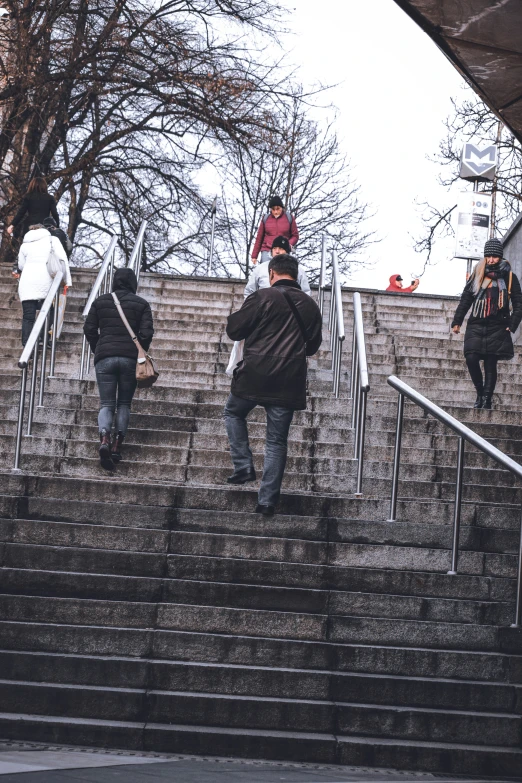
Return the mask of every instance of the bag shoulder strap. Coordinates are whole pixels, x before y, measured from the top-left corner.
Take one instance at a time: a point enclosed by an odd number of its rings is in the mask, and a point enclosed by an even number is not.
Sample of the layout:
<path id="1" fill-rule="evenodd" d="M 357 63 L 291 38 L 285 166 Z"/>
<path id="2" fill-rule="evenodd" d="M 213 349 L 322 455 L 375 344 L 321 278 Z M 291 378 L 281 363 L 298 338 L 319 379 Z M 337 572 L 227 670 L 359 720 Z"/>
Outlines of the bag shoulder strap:
<path id="1" fill-rule="evenodd" d="M 512 283 L 513 273 L 514 272 L 510 271 L 509 275 L 508 292 L 509 297 L 511 294 Z"/>
<path id="2" fill-rule="evenodd" d="M 280 290 L 291 310 L 293 314 L 301 332 L 305 345 L 308 343 L 308 338 L 306 328 L 295 304 L 295 303 L 288 292 L 285 288 L 281 287 L 276 290 Z"/>
<path id="3" fill-rule="evenodd" d="M 141 346 L 128 321 L 124 313 L 120 303 L 117 296 L 115 292 L 112 292 L 112 297 L 121 319 L 123 322 L 131 338 L 136 344 L 139 348 Z"/>

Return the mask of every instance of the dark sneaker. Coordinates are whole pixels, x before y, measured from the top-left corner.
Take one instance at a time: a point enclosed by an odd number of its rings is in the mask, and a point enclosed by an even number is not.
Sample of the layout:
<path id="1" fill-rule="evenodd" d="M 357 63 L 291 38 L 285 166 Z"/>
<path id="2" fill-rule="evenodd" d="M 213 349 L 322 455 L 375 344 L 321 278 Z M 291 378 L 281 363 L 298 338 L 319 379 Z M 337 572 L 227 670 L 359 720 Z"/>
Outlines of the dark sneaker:
<path id="1" fill-rule="evenodd" d="M 267 505 L 257 504 L 255 511 L 255 513 L 259 513 L 266 517 L 270 517 L 274 516 L 275 512 L 275 507 L 272 505 Z"/>

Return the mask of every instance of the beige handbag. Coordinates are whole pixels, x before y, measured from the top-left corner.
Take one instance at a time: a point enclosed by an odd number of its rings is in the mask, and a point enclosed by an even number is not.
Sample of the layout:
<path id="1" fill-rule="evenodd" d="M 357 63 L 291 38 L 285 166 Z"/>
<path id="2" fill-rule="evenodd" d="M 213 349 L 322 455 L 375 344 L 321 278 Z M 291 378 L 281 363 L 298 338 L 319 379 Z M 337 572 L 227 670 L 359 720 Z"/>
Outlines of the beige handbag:
<path id="1" fill-rule="evenodd" d="M 155 370 L 152 359 L 146 352 L 141 345 L 133 331 L 127 319 L 119 302 L 118 298 L 114 292 L 111 293 L 116 307 L 122 320 L 128 331 L 131 338 L 134 342 L 138 350 L 138 355 L 136 367 L 136 378 L 138 388 L 147 388 L 152 386 L 159 377 L 159 373 Z"/>

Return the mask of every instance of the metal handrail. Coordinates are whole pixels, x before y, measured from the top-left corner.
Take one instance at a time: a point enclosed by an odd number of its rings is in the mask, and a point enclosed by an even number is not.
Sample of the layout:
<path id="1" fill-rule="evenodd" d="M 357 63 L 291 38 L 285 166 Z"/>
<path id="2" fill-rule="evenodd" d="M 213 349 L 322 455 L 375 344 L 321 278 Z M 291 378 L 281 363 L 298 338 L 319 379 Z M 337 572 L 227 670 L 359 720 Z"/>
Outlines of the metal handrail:
<path id="1" fill-rule="evenodd" d="M 350 399 L 352 399 L 352 420 L 351 427 L 355 430 L 354 447 L 354 460 L 358 460 L 356 489 L 355 496 L 362 497 L 362 484 L 364 464 L 364 449 L 366 425 L 367 397 L 370 388 L 368 372 L 361 299 L 359 291 L 353 293 L 353 309 L 354 313 L 353 326 L 352 356 L 350 392 Z"/>
<path id="2" fill-rule="evenodd" d="M 321 315 L 323 315 L 324 307 L 324 297 L 326 282 L 327 243 L 327 239 L 326 235 L 322 235 L 321 252 L 321 261 L 319 282 L 318 291 L 318 304 Z"/>
<path id="3" fill-rule="evenodd" d="M 112 288 L 112 284 L 114 273 L 115 252 L 118 239 L 117 235 L 113 235 L 108 248 L 104 256 L 103 260 L 81 316 L 85 319 L 90 311 L 94 301 L 100 294 L 109 292 Z M 86 337 L 84 333 L 82 343 L 79 379 L 83 380 L 85 376 L 89 372 L 91 351 L 87 344 Z"/>
<path id="4" fill-rule="evenodd" d="M 470 443 L 522 480 L 522 466 L 511 458 L 404 382 L 392 375 L 388 379 L 388 384 L 399 392 L 397 418 L 389 522 L 396 522 L 396 516 L 399 468 L 404 412 L 404 401 L 406 397 L 455 432 L 459 437 L 459 441 L 453 533 L 452 564 L 449 575 L 457 575 L 459 539 L 461 512 L 465 442 Z M 512 627 L 520 627 L 522 620 L 522 523 L 519 550 L 515 620 Z"/>
<path id="5" fill-rule="evenodd" d="M 145 232 L 147 227 L 147 220 L 143 220 L 140 227 L 127 267 L 132 269 L 135 272 L 138 283 L 140 277 L 143 248 Z"/>
<path id="6" fill-rule="evenodd" d="M 333 389 L 334 394 L 338 399 L 340 388 L 341 362 L 342 347 L 345 337 L 344 320 L 341 288 L 336 249 L 331 250 L 332 260 L 332 276 L 331 293 L 329 317 L 330 341 L 330 347 L 332 355 Z"/>
<path id="7" fill-rule="evenodd" d="M 32 436 L 32 429 L 37 378 L 39 353 L 39 340 L 43 331 L 42 363 L 40 373 L 40 385 L 38 403 L 38 407 L 43 407 L 43 401 L 45 385 L 45 377 L 47 361 L 47 337 L 50 325 L 49 320 L 49 315 L 52 304 L 54 303 L 54 314 L 52 336 L 50 371 L 49 377 L 54 377 L 54 367 L 56 351 L 59 288 L 64 276 L 64 272 L 59 272 L 54 278 L 19 360 L 18 365 L 22 371 L 19 406 L 15 447 L 14 471 L 19 472 L 20 468 L 21 444 L 27 386 L 27 378 L 28 364 L 32 355 L 33 360 L 29 401 L 27 436 Z"/>

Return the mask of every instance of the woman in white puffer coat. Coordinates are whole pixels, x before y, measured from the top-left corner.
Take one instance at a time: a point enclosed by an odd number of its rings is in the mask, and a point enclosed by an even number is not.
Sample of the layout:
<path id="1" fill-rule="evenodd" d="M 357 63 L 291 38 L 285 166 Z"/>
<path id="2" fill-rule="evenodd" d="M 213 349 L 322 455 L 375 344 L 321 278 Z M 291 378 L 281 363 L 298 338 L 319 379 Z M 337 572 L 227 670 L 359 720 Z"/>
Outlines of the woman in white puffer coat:
<path id="1" fill-rule="evenodd" d="M 70 270 L 66 253 L 61 243 L 57 237 L 53 237 L 40 223 L 29 227 L 20 249 L 18 259 L 18 267 L 21 272 L 18 291 L 23 310 L 22 331 L 22 346 L 26 344 L 36 319 L 36 313 L 41 307 L 52 284 L 52 280 L 47 270 L 47 262 L 52 248 L 57 256 L 63 261 L 66 271 L 64 293 L 72 284 Z"/>

